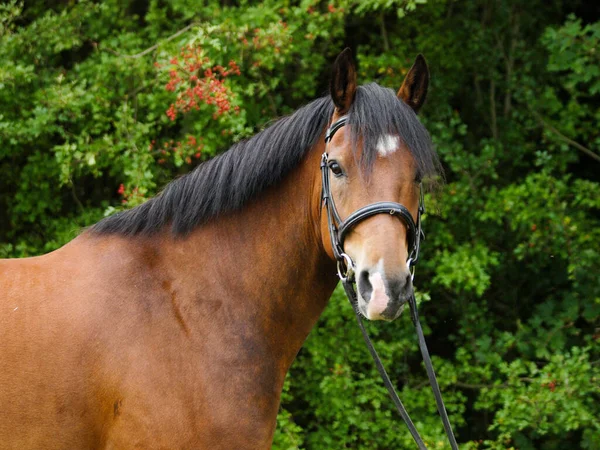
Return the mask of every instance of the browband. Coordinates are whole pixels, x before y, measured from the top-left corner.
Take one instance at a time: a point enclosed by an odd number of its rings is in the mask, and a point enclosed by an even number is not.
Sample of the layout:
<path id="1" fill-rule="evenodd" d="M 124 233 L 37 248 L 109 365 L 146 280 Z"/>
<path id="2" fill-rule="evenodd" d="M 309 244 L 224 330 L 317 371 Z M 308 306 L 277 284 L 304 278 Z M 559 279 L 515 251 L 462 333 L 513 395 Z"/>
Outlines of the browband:
<path id="1" fill-rule="evenodd" d="M 325 137 L 325 142 L 328 143 L 330 142 L 336 132 L 341 128 L 346 125 L 346 124 L 348 120 L 348 116 L 343 116 L 335 122 L 327 129 Z"/>

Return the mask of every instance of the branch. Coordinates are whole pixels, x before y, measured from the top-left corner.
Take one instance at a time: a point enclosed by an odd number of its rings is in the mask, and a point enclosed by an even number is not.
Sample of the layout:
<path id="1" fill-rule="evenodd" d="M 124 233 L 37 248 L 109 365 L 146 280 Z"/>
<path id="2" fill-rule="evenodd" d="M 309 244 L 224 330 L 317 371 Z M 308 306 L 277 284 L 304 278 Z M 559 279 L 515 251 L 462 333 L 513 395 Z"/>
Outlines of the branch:
<path id="1" fill-rule="evenodd" d="M 501 388 L 508 386 L 504 383 L 499 385 L 497 385 L 475 384 L 467 383 L 457 381 L 452 384 L 460 388 L 475 390 L 480 390 L 486 388 L 503 387 Z"/>
<path id="2" fill-rule="evenodd" d="M 597 161 L 600 162 L 600 155 L 596 154 L 596 153 L 575 141 L 569 138 L 563 134 L 557 129 L 545 120 L 540 114 L 533 110 L 530 110 L 533 114 L 538 120 L 542 126 L 546 128 L 550 131 L 554 133 L 560 139 L 564 142 L 571 146 L 576 148 Z"/>
<path id="3" fill-rule="evenodd" d="M 446 19 L 450 19 L 452 16 L 453 9 L 454 3 L 454 1 L 452 0 L 448 3 L 448 10 L 446 15 Z"/>
<path id="4" fill-rule="evenodd" d="M 495 82 L 493 78 L 493 74 L 491 74 L 490 85 L 490 110 L 491 128 L 492 136 L 494 140 L 498 140 L 498 134 L 497 121 L 496 113 L 495 90 Z"/>
<path id="5" fill-rule="evenodd" d="M 197 24 L 193 22 L 178 31 L 172 35 L 152 46 L 136 54 L 132 55 L 127 55 L 121 54 L 109 48 L 103 48 L 103 50 L 113 54 L 120 57 L 135 59 L 140 58 L 152 52 L 158 48 L 162 44 L 170 41 L 176 38 L 184 33 Z"/>
<path id="6" fill-rule="evenodd" d="M 387 52 L 390 50 L 388 36 L 387 30 L 385 24 L 385 20 L 384 16 L 383 11 L 381 11 L 379 19 L 380 23 L 380 27 L 381 37 L 382 37 L 384 50 Z"/>
<path id="7" fill-rule="evenodd" d="M 544 347 L 546 347 L 556 333 L 564 329 L 573 327 L 576 323 L 574 321 L 570 321 L 555 329 L 550 332 L 544 343 Z"/>
<path id="8" fill-rule="evenodd" d="M 515 13 L 513 26 L 510 35 L 510 48 L 506 62 L 506 88 L 504 102 L 504 112 L 503 110 L 504 117 L 508 117 L 511 109 L 512 93 L 511 87 L 512 83 L 512 76 L 515 60 L 515 54 L 517 46 L 517 41 L 519 30 L 519 15 Z M 511 18 L 512 16 L 512 8 L 511 10 Z"/>
<path id="9" fill-rule="evenodd" d="M 476 103 L 479 107 L 483 102 L 483 96 L 481 91 L 480 80 L 478 73 L 475 73 L 473 78 L 474 86 L 476 94 Z"/>
<path id="10" fill-rule="evenodd" d="M 266 89 L 266 96 L 268 100 L 274 115 L 276 118 L 278 115 L 277 106 L 275 101 L 273 98 L 269 89 Z M 263 86 L 268 86 L 263 77 L 260 70 L 257 70 L 258 75 L 260 82 Z"/>
<path id="11" fill-rule="evenodd" d="M 74 200 L 80 211 L 81 212 L 85 211 L 84 210 L 84 208 L 81 202 L 77 196 L 74 184 L 72 180 L 73 179 L 70 179 L 71 189 L 71 194 Z"/>
<path id="12" fill-rule="evenodd" d="M 474 384 L 457 381 L 451 384 L 460 388 L 475 390 L 480 390 L 486 388 L 492 389 L 495 388 L 507 388 L 511 386 L 508 382 L 506 382 L 499 384 L 484 384 L 476 383 Z M 539 381 L 529 377 L 521 377 L 517 379 L 526 383 L 533 383 Z"/>

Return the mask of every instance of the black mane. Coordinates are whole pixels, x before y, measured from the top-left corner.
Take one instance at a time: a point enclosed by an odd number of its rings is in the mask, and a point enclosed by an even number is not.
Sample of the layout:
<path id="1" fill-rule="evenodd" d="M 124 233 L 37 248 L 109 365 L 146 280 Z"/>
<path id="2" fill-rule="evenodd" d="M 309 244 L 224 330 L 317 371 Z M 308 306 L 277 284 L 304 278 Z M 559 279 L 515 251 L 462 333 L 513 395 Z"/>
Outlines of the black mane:
<path id="1" fill-rule="evenodd" d="M 234 144 L 228 151 L 200 165 L 193 171 L 171 182 L 157 196 L 130 210 L 120 212 L 104 219 L 91 228 L 94 233 L 114 233 L 125 235 L 152 234 L 170 224 L 172 231 L 175 235 L 186 234 L 220 214 L 240 209 L 250 200 L 269 187 L 278 183 L 299 164 L 308 149 L 316 145 L 334 112 L 334 106 L 330 96 L 318 99 L 301 108 L 291 115 L 280 119 L 271 126 L 252 137 Z M 394 91 L 372 83 L 358 87 L 355 100 L 348 113 L 348 124 L 354 145 L 361 136 L 363 143 L 362 161 L 366 169 L 370 168 L 375 158 L 377 141 L 383 134 L 398 134 L 414 156 L 419 174 L 425 177 L 439 174 L 440 166 L 427 131 L 410 107 L 398 99 Z"/>

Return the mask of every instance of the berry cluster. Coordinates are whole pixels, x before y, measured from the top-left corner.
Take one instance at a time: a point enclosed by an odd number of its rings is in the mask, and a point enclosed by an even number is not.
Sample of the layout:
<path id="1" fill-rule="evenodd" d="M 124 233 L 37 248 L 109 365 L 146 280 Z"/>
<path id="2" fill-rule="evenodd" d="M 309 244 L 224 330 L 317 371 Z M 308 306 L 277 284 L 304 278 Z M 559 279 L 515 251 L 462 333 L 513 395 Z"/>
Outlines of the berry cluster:
<path id="1" fill-rule="evenodd" d="M 267 29 L 257 28 L 239 33 L 238 37 L 244 47 L 248 49 L 248 53 L 253 61 L 250 67 L 255 68 L 263 66 L 265 61 L 255 57 L 260 55 L 267 60 L 266 66 L 272 68 L 272 59 L 279 57 L 285 48 L 289 50 L 293 37 L 285 21 L 279 20 L 278 22 L 272 23 Z M 267 48 L 267 53 L 256 52 Z"/>
<path id="2" fill-rule="evenodd" d="M 117 192 L 122 198 L 121 203 L 124 205 L 128 204 L 131 201 L 135 199 L 136 200 L 135 204 L 140 203 L 144 196 L 139 191 L 137 187 L 130 189 L 126 188 L 122 182 L 118 188 Z"/>
<path id="3" fill-rule="evenodd" d="M 236 62 L 231 60 L 227 67 L 220 65 L 213 65 L 209 57 L 205 55 L 201 47 L 189 44 L 180 51 L 180 59 L 176 57 L 169 60 L 169 80 L 164 88 L 171 92 L 177 92 L 177 100 L 171 104 L 166 113 L 170 120 L 174 121 L 179 113 L 186 113 L 192 110 L 198 110 L 201 104 L 212 105 L 216 107 L 212 118 L 216 118 L 231 111 L 239 113 L 239 106 L 232 107 L 231 102 L 233 94 L 224 82 L 229 77 L 233 75 L 240 75 L 240 69 Z M 155 63 L 156 67 L 160 68 L 161 64 Z"/>
<path id="4" fill-rule="evenodd" d="M 336 8 L 334 4 L 331 3 L 327 5 L 328 14 L 329 13 L 333 14 L 338 13 L 343 13 L 345 9 L 341 7 L 337 8 Z M 317 12 L 313 6 L 309 6 L 306 10 L 308 14 L 313 14 Z"/>
<path id="5" fill-rule="evenodd" d="M 187 165 L 191 164 L 193 159 L 200 159 L 202 156 L 202 151 L 204 147 L 203 139 L 202 137 L 198 138 L 189 134 L 186 141 L 177 141 L 171 140 L 163 142 L 162 146 L 158 146 L 155 150 L 156 142 L 153 140 L 149 145 L 149 150 L 158 157 L 157 162 L 160 165 L 165 165 L 169 159 L 166 158 L 173 158 L 176 166 L 181 165 L 184 161 Z"/>
<path id="6" fill-rule="evenodd" d="M 552 380 L 548 382 L 542 383 L 542 386 L 547 388 L 552 392 L 554 392 L 556 388 L 557 384 L 557 380 L 553 379 Z"/>

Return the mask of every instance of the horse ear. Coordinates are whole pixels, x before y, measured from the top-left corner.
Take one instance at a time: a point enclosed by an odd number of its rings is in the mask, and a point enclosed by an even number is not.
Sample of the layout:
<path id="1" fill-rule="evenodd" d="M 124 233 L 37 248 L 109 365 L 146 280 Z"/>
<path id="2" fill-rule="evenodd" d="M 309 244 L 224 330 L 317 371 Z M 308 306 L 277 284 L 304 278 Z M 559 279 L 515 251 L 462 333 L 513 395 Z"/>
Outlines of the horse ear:
<path id="1" fill-rule="evenodd" d="M 333 66 L 332 77 L 330 83 L 330 92 L 333 101 L 339 114 L 345 114 L 349 109 L 354 99 L 357 86 L 357 79 L 356 68 L 350 48 L 345 48 L 338 56 L 335 61 Z"/>
<path id="2" fill-rule="evenodd" d="M 407 74 L 399 91 L 397 96 L 407 104 L 417 113 L 425 101 L 427 94 L 430 76 L 428 66 L 425 59 L 422 54 L 419 54 L 416 59 L 413 65 Z"/>

